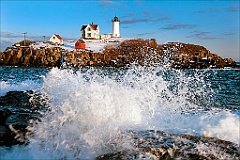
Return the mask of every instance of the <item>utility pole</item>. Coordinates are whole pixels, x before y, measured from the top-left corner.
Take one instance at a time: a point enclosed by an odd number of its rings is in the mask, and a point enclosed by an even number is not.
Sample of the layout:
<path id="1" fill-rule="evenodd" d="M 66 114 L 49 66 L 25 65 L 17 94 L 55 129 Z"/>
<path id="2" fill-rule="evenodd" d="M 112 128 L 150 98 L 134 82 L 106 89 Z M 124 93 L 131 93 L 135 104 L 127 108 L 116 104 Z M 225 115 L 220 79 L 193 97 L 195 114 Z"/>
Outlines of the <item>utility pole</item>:
<path id="1" fill-rule="evenodd" d="M 27 32 L 25 32 L 21 34 L 24 34 L 24 47 L 26 45 L 25 40 L 26 40 L 26 36 Z"/>

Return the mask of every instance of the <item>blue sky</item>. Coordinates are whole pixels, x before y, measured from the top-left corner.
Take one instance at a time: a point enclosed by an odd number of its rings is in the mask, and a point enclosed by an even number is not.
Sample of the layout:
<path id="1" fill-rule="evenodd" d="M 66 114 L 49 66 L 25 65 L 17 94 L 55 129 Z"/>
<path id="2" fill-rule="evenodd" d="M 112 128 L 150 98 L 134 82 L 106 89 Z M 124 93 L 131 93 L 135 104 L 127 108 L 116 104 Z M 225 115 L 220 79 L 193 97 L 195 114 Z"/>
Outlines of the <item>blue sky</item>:
<path id="1" fill-rule="evenodd" d="M 155 1 L 151 0 L 147 1 L 136 0 L 112 1 L 114 0 L 83 1 L 56 1 L 49 1 L 45 0 L 37 1 L 21 1 L 1 0 L 1 51 L 18 41 L 23 39 L 23 32 L 27 32 L 26 39 L 35 40 L 43 40 L 42 36 L 49 38 L 55 33 L 60 34 L 64 40 L 75 40 L 80 38 L 80 30 L 82 25 L 94 22 L 100 26 L 100 34 L 111 33 L 111 21 L 116 14 L 120 20 L 120 33 L 122 37 L 130 38 L 132 37 L 148 39 L 149 38 L 155 38 L 159 44 L 162 44 L 171 41 L 196 44 L 204 46 L 212 52 L 224 57 L 229 57 L 240 62 L 239 41 L 239 0 L 231 0 L 225 1 L 221 0 L 203 1 L 176 1 L 172 0 L 168 1 Z"/>

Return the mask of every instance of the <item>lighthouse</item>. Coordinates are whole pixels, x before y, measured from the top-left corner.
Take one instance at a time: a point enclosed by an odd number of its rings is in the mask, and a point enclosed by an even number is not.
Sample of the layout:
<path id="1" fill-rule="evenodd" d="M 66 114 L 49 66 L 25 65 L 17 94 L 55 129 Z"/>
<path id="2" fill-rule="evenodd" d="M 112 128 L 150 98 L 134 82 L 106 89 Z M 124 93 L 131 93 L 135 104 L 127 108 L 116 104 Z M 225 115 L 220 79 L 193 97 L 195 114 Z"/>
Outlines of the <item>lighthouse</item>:
<path id="1" fill-rule="evenodd" d="M 120 19 L 119 21 L 118 17 L 115 16 L 112 21 L 112 38 L 119 38 L 120 36 L 120 27 L 119 29 Z"/>

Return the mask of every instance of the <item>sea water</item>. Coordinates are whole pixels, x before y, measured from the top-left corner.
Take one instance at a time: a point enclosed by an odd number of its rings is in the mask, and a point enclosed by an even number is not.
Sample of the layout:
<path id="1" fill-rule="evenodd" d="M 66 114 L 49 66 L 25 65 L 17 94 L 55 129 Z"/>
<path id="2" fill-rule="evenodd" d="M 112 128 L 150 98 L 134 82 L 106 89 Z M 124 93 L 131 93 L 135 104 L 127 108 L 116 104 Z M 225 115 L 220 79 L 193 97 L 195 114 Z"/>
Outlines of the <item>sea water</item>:
<path id="1" fill-rule="evenodd" d="M 30 144 L 22 146 L 16 146 L 9 148 L 5 147 L 1 147 L 0 159 L 93 159 L 99 155 L 133 148 L 131 137 L 128 133 L 129 130 L 137 131 L 156 130 L 160 130 L 172 133 L 214 137 L 233 142 L 239 145 L 240 137 L 239 138 L 240 96 L 240 75 L 239 68 L 231 69 L 176 70 L 165 66 L 155 67 L 130 66 L 127 68 L 96 68 L 92 67 L 76 69 L 42 68 L 24 68 L 4 67 L 0 68 L 0 92 L 1 96 L 12 90 L 33 90 L 48 97 L 49 101 L 50 111 L 44 112 L 40 122 L 30 122 L 29 130 L 33 131 L 33 135 L 28 137 Z"/>

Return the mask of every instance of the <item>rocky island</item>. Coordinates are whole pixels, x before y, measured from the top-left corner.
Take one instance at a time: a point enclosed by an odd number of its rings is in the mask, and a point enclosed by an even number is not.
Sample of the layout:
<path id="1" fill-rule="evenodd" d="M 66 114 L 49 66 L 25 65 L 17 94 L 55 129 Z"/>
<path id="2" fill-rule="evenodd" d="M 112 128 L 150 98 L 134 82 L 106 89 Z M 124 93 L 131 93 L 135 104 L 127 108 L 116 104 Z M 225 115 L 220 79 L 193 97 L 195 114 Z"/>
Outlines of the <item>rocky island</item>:
<path id="1" fill-rule="evenodd" d="M 110 67 L 123 67 L 130 64 L 145 65 L 156 65 L 169 64 L 171 67 L 181 69 L 194 69 L 213 68 L 236 67 L 236 62 L 230 58 L 223 58 L 216 54 L 212 53 L 203 46 L 192 44 L 187 44 L 179 42 L 171 42 L 164 44 L 157 44 L 155 39 L 146 40 L 142 39 L 128 39 L 121 41 L 115 41 L 109 44 L 105 44 L 103 49 L 98 51 L 94 51 L 90 49 L 74 49 L 68 50 L 61 46 L 48 44 L 44 46 L 36 47 L 36 42 L 26 41 L 24 47 L 21 41 L 19 46 L 15 45 L 7 48 L 4 52 L 0 52 L 0 66 L 8 66 L 31 67 L 82 67 L 87 66 Z"/>

